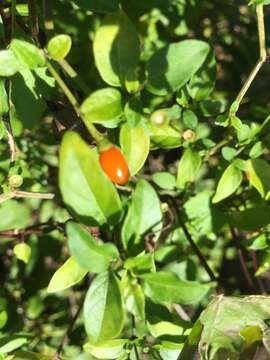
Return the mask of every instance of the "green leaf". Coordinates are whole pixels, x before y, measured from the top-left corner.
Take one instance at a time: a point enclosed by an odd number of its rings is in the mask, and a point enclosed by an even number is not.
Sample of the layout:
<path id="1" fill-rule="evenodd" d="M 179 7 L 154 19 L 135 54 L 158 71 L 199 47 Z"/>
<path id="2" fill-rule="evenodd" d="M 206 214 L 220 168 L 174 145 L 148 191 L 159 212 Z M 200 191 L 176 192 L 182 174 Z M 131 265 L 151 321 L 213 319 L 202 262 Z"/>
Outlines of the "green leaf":
<path id="1" fill-rule="evenodd" d="M 0 79 L 0 115 L 7 113 L 9 110 L 9 106 L 7 93 L 5 87 L 5 81 L 4 79 Z"/>
<path id="2" fill-rule="evenodd" d="M 87 293 L 84 305 L 84 320 L 86 331 L 92 343 L 99 343 L 110 340 L 120 335 L 124 325 L 125 315 L 123 305 L 123 301 L 119 283 L 113 272 L 105 272 L 97 276 L 92 283 Z"/>
<path id="3" fill-rule="evenodd" d="M 98 160 L 98 156 L 96 150 L 92 149 L 83 141 L 79 135 L 74 132 L 67 132 L 62 141 L 60 152 L 60 188 L 65 202 L 82 222 L 89 224 L 97 224 L 102 225 L 108 222 L 113 224 L 118 220 L 121 209 L 121 201 L 115 188 L 101 168 Z"/>
<path id="4" fill-rule="evenodd" d="M 249 156 L 254 159 L 262 155 L 264 151 L 264 146 L 262 142 L 260 141 L 259 141 L 254 144 L 254 145 L 251 149 L 249 153 Z"/>
<path id="5" fill-rule="evenodd" d="M 258 236 L 256 236 L 252 239 L 250 241 L 252 242 L 248 247 L 249 250 L 255 250 L 253 251 L 263 250 L 267 249 L 269 246 L 269 242 L 266 236 L 267 235 L 263 233 Z"/>
<path id="6" fill-rule="evenodd" d="M 198 152 L 195 151 L 189 148 L 187 149 L 186 149 L 180 160 L 178 167 L 177 177 L 176 184 L 178 188 L 183 189 L 188 182 L 194 182 L 200 169 L 201 165 L 201 158 Z"/>
<path id="7" fill-rule="evenodd" d="M 155 338 L 161 337 L 161 336 L 165 335 L 178 336 L 182 335 L 184 331 L 183 327 L 167 321 L 161 321 L 154 324 L 149 324 L 151 323 L 147 322 L 147 327 L 151 335 Z"/>
<path id="8" fill-rule="evenodd" d="M 227 104 L 226 100 L 223 98 L 219 99 L 206 99 L 202 100 L 199 104 L 199 107 L 203 115 L 203 116 L 208 117 L 216 116 L 222 113 L 226 110 Z M 222 114 L 220 118 L 217 118 L 216 123 L 219 125 L 224 126 L 228 126 L 229 120 L 228 115 L 226 114 Z"/>
<path id="9" fill-rule="evenodd" d="M 19 350 L 20 351 L 16 351 L 13 355 L 14 355 L 16 360 L 51 360 L 51 357 L 36 353 L 27 351 L 23 351 Z M 61 359 L 64 360 L 64 358 Z"/>
<path id="10" fill-rule="evenodd" d="M 128 281 L 125 285 L 124 292 L 125 290 L 124 296 L 125 294 L 125 304 L 128 311 L 136 317 L 136 319 L 144 321 L 145 317 L 145 296 L 141 286 L 136 280 L 137 279 L 128 279 Z"/>
<path id="11" fill-rule="evenodd" d="M 259 204 L 251 208 L 240 211 L 235 211 L 230 214 L 229 218 L 229 222 L 238 229 L 242 231 L 255 231 L 260 229 L 266 226 L 270 223 L 270 206 L 264 205 L 259 205 Z"/>
<path id="12" fill-rule="evenodd" d="M 216 192 L 212 200 L 213 203 L 217 203 L 233 194 L 239 187 L 242 181 L 243 176 L 241 171 L 233 164 L 231 164 L 226 168 L 219 181 L 218 184 Z"/>
<path id="13" fill-rule="evenodd" d="M 249 3 L 249 5 L 253 4 L 257 5 L 261 4 L 266 5 L 270 4 L 270 0 L 251 0 Z"/>
<path id="14" fill-rule="evenodd" d="M 150 138 L 149 134 L 144 127 L 131 127 L 126 123 L 121 127 L 120 136 L 120 141 L 121 149 L 127 161 L 131 176 L 137 174 L 144 164 L 148 156 L 150 149 Z"/>
<path id="15" fill-rule="evenodd" d="M 264 275 L 268 276 L 270 268 L 270 253 L 268 249 L 267 248 L 265 252 L 264 250 L 261 254 L 261 256 L 258 268 L 255 274 L 256 278 L 257 277 Z"/>
<path id="16" fill-rule="evenodd" d="M 173 148 L 177 148 L 181 146 L 182 144 L 182 139 L 181 132 L 169 125 L 158 126 L 154 125 L 151 123 L 149 123 L 148 126 L 150 132 L 151 142 L 151 149 L 166 148 L 170 149 Z"/>
<path id="17" fill-rule="evenodd" d="M 47 292 L 51 293 L 58 292 L 58 291 L 62 291 L 76 284 L 82 280 L 84 278 L 88 271 L 80 266 L 77 262 L 74 257 L 70 257 L 54 274 L 49 283 Z"/>
<path id="18" fill-rule="evenodd" d="M 183 280 L 178 277 L 174 274 L 167 272 L 156 272 L 154 273 L 145 274 L 140 276 L 143 281 L 143 285 L 146 296 L 150 298 L 154 301 L 161 302 L 176 303 L 184 305 L 192 304 L 196 304 L 200 302 L 206 295 L 209 291 L 212 285 L 201 284 L 197 282 Z"/>
<path id="19" fill-rule="evenodd" d="M 64 59 L 68 54 L 71 48 L 72 44 L 72 40 L 70 36 L 65 34 L 61 34 L 54 36 L 49 42 L 47 48 L 51 58 L 58 61 Z"/>
<path id="20" fill-rule="evenodd" d="M 197 346 L 199 342 L 202 330 L 202 326 L 199 320 L 197 320 L 194 325 L 191 331 L 184 344 L 184 346 L 177 360 L 189 360 L 195 357 L 195 353 L 197 349 Z"/>
<path id="21" fill-rule="evenodd" d="M 153 230 L 157 236 L 159 231 L 162 227 L 162 214 L 160 206 L 160 202 L 158 197 L 154 189 L 148 182 L 144 180 L 140 180 L 137 184 L 128 213 L 125 219 L 121 235 L 123 244 L 125 248 L 130 247 L 135 244 L 140 244 L 140 237 L 148 231 Z"/>
<path id="22" fill-rule="evenodd" d="M 174 190 L 176 186 L 176 180 L 175 176 L 168 172 L 157 172 L 152 175 L 152 178 L 156 185 L 158 185 L 161 189 L 168 190 Z"/>
<path id="23" fill-rule="evenodd" d="M 8 319 L 8 315 L 6 311 L 4 310 L 0 312 L 0 329 L 2 329 L 6 324 Z"/>
<path id="24" fill-rule="evenodd" d="M 45 83 L 37 77 L 35 72 L 26 69 L 12 77 L 11 82 L 11 94 L 12 102 L 14 105 L 17 118 L 23 123 L 24 127 L 28 129 L 32 129 L 38 123 L 41 118 L 43 113 L 47 107 L 45 100 L 43 98 L 41 89 L 40 85 Z M 39 68 L 38 70 L 43 68 Z"/>
<path id="25" fill-rule="evenodd" d="M 73 0 L 74 3 L 81 8 L 92 11 L 97 12 L 113 12 L 118 10 L 119 8 L 119 0 Z"/>
<path id="26" fill-rule="evenodd" d="M 181 343 L 177 342 L 163 340 L 159 345 L 154 345 L 155 348 L 156 346 L 159 350 L 159 354 L 162 360 L 177 360 L 183 346 L 182 342 L 180 339 Z"/>
<path id="27" fill-rule="evenodd" d="M 146 254 L 144 250 L 143 252 L 138 255 L 134 257 L 129 257 L 124 263 L 124 268 L 128 270 L 131 270 L 133 274 L 138 275 L 146 272 L 155 271 L 155 265 L 154 258 L 153 254 L 147 253 Z"/>
<path id="28" fill-rule="evenodd" d="M 18 259 L 23 261 L 23 262 L 27 264 L 31 255 L 31 248 L 28 244 L 24 243 L 21 243 L 14 246 L 13 251 L 15 255 Z"/>
<path id="29" fill-rule="evenodd" d="M 26 227 L 27 227 L 28 223 L 30 220 L 30 212 L 29 208 L 25 205 L 15 200 L 8 200 L 0 205 L 0 216 L 1 220 L 0 225 L 0 231 L 3 231 L 13 229 L 22 229 Z"/>
<path id="30" fill-rule="evenodd" d="M 71 254 L 74 256 L 79 265 L 91 272 L 98 273 L 106 271 L 109 267 L 111 262 L 118 260 L 119 255 L 118 251 L 115 245 L 111 243 L 102 244 L 97 242 L 88 231 L 78 224 L 74 222 L 68 222 L 66 228 L 68 238 L 68 242 Z"/>
<path id="31" fill-rule="evenodd" d="M 270 188 L 270 166 L 265 160 L 261 159 L 252 159 L 247 161 L 247 173 L 250 184 L 257 189 L 257 190 L 263 198 L 267 198 L 268 199 Z"/>
<path id="32" fill-rule="evenodd" d="M 148 90 L 152 93 L 158 95 L 165 95 L 173 92 L 184 86 L 203 64 L 209 52 L 210 48 L 208 44 L 202 41 L 196 40 L 185 40 L 178 43 L 168 45 L 155 53 L 149 61 L 147 65 L 147 76 L 149 85 Z"/>
<path id="33" fill-rule="evenodd" d="M 222 148 L 222 155 L 224 159 L 228 161 L 232 161 L 237 155 L 237 150 L 236 150 L 233 148 L 226 146 Z"/>
<path id="34" fill-rule="evenodd" d="M 183 121 L 185 125 L 187 128 L 195 130 L 198 124 L 198 118 L 194 112 L 190 110 L 185 110 L 183 113 Z"/>
<path id="35" fill-rule="evenodd" d="M 96 91 L 91 94 L 87 99 L 85 99 L 81 106 L 81 111 L 84 115 L 87 121 L 95 123 L 100 123 L 102 124 L 114 120 L 120 120 L 123 112 L 122 105 L 122 98 L 121 94 L 117 89 L 111 88 L 105 88 Z"/>
<path id="36" fill-rule="evenodd" d="M 197 101 L 200 101 L 209 97 L 215 86 L 216 76 L 216 72 L 217 74 L 215 55 L 213 51 L 210 51 L 208 55 L 200 69 L 193 75 L 188 85 L 188 91 L 191 97 Z"/>
<path id="37" fill-rule="evenodd" d="M 204 191 L 198 193 L 194 196 L 189 198 L 189 200 L 185 203 L 184 207 L 189 220 L 192 225 L 197 232 L 201 235 L 205 234 L 206 236 L 210 232 L 218 232 L 225 223 L 227 219 L 224 213 L 211 203 L 211 199 L 213 194 L 212 191 Z"/>
<path id="38" fill-rule="evenodd" d="M 17 72 L 23 69 L 24 66 L 22 64 L 19 60 L 11 50 L 1 50 L 0 53 L 0 76 L 3 77 L 8 77 L 13 75 Z"/>
<path id="39" fill-rule="evenodd" d="M 98 359 L 117 359 L 125 354 L 126 352 L 124 347 L 128 342 L 128 340 L 124 339 L 114 339 L 116 340 L 111 340 L 97 344 L 97 345 L 92 344 L 89 342 L 84 345 L 84 349 Z"/>
<path id="40" fill-rule="evenodd" d="M 130 127 L 135 127 L 143 124 L 145 120 L 145 118 L 143 112 L 143 106 L 140 97 L 136 96 L 133 96 L 126 104 L 124 110 L 125 115 L 127 122 Z"/>
<path id="41" fill-rule="evenodd" d="M 270 307 L 270 297 L 266 296 L 249 296 L 240 298 L 234 297 L 225 297 L 221 295 L 215 297 L 200 316 L 200 320 L 203 326 L 199 347 L 200 356 L 204 359 L 209 360 L 216 359 L 220 351 L 227 350 L 228 354 L 225 358 L 231 358 L 232 354 L 239 354 L 245 345 L 245 337 L 241 336 L 241 332 L 245 331 L 250 326 L 258 328 L 263 335 L 263 342 L 269 352 L 269 336 L 268 338 L 269 326 L 268 322 Z"/>
<path id="42" fill-rule="evenodd" d="M 10 44 L 10 48 L 22 64 L 30 69 L 34 69 L 41 66 L 44 66 L 46 62 L 45 59 L 45 55 L 43 55 L 42 51 L 34 45 L 25 41 L 16 39 L 13 39 Z"/>
<path id="43" fill-rule="evenodd" d="M 242 336 L 245 342 L 247 348 L 248 347 L 252 345 L 252 344 L 256 342 L 260 342 L 262 339 L 263 338 L 262 333 L 260 328 L 256 326 L 249 326 L 241 330 L 239 334 Z"/>
<path id="44" fill-rule="evenodd" d="M 5 336 L 0 338 L 0 353 L 3 354 L 8 353 L 17 349 L 27 343 L 27 338 L 26 336 L 14 335 L 12 336 Z"/>
<path id="45" fill-rule="evenodd" d="M 121 11 L 106 16 L 102 24 L 96 33 L 93 46 L 95 61 L 100 74 L 104 81 L 113 86 L 119 86 L 124 83 L 127 76 L 131 71 L 135 69 L 139 59 L 140 49 L 138 36 L 135 28 L 125 13 Z"/>

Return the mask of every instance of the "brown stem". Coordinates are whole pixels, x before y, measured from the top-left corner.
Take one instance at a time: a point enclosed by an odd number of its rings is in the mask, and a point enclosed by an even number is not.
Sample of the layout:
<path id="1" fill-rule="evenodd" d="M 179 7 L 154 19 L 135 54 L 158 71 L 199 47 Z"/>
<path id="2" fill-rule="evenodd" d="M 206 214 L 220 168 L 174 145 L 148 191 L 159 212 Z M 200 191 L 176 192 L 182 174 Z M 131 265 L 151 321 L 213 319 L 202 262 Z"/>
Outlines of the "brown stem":
<path id="1" fill-rule="evenodd" d="M 255 277 L 256 279 L 257 285 L 258 283 L 258 288 L 259 288 L 261 293 L 265 295 L 267 293 L 266 290 L 266 289 L 262 280 L 260 277 Z M 256 272 L 258 269 L 258 263 L 256 253 L 255 251 L 252 251 L 250 252 L 252 259 L 254 271 L 256 274 Z"/>
<path id="2" fill-rule="evenodd" d="M 44 233 L 49 233 L 47 232 L 53 231 L 57 229 L 63 231 L 63 224 L 54 222 L 48 222 L 44 223 L 41 223 L 30 226 L 24 229 L 19 230 L 17 229 L 13 229 L 2 231 L 0 233 L 0 238 L 13 237 L 11 238 L 23 237 L 28 235 Z"/>
<path id="3" fill-rule="evenodd" d="M 212 281 L 216 282 L 218 280 L 217 279 L 214 273 L 208 264 L 204 256 L 197 245 L 194 241 L 186 226 L 184 221 L 182 219 L 180 212 L 178 208 L 178 204 L 174 198 L 172 200 L 173 204 L 177 217 L 177 219 L 179 223 L 182 228 L 184 233 L 192 248 L 195 254 L 196 254 L 207 273 Z"/>
<path id="4" fill-rule="evenodd" d="M 7 133 L 8 143 L 10 151 L 10 157 L 11 163 L 14 163 L 16 161 L 17 155 L 17 149 L 15 139 L 13 135 L 13 133 L 10 122 L 9 117 L 3 117 L 2 120 L 5 127 L 6 133 Z"/>
<path id="5" fill-rule="evenodd" d="M 4 7 L 1 1 L 0 2 L 0 14 L 2 21 L 3 25 L 4 37 L 5 45 L 7 45 L 8 44 L 10 40 L 11 30 L 10 22 L 5 12 Z"/>
<path id="6" fill-rule="evenodd" d="M 31 33 L 33 38 L 39 46 L 39 22 L 36 4 L 36 1 L 34 0 L 28 0 L 29 13 L 30 23 Z"/>
<path id="7" fill-rule="evenodd" d="M 255 78 L 265 62 L 266 62 L 267 58 L 266 45 L 265 34 L 264 13 L 263 5 L 262 4 L 258 5 L 257 5 L 256 9 L 257 17 L 258 32 L 259 42 L 260 56 L 255 66 L 248 77 L 240 91 L 236 99 L 236 102 L 240 105 L 243 99 L 250 87 Z"/>
<path id="8" fill-rule="evenodd" d="M 42 1 L 43 5 L 44 21 L 44 26 L 47 33 L 53 30 L 54 29 L 54 25 L 52 11 L 52 0 L 44 0 Z"/>
<path id="9" fill-rule="evenodd" d="M 66 332 L 61 342 L 58 347 L 56 352 L 52 359 L 53 360 L 60 360 L 60 355 L 62 352 L 64 348 L 68 343 L 72 332 L 76 322 L 81 312 L 83 307 L 85 295 L 82 299 L 78 306 L 77 310 L 74 315 Z"/>
<path id="10" fill-rule="evenodd" d="M 231 234 L 236 246 L 237 250 L 237 252 L 241 267 L 243 273 L 246 280 L 246 282 L 251 289 L 254 290 L 255 286 L 255 285 L 247 267 L 245 259 L 241 245 L 240 240 L 236 231 L 232 226 L 231 229 Z"/>

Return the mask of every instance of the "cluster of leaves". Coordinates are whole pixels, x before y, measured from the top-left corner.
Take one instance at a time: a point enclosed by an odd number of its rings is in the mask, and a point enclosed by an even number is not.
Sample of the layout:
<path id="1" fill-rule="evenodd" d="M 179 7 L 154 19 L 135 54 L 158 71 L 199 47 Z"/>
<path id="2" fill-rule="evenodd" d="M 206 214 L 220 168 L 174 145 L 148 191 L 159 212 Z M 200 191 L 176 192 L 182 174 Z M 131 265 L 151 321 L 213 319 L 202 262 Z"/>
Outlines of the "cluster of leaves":
<path id="1" fill-rule="evenodd" d="M 265 294 L 270 288 L 268 277 L 270 267 L 269 232 L 270 227 L 269 100 L 265 94 L 268 84 L 262 69 L 243 104 L 234 100 L 241 83 L 257 60 L 258 37 L 256 32 L 255 7 L 261 11 L 269 0 L 248 2 L 184 0 L 60 0 L 51 4 L 32 0 L 27 2 L 10 0 L 0 5 L 0 87 L 1 139 L 0 175 L 2 190 L 0 197 L 1 278 L 0 301 L 0 359 L 70 359 L 82 360 L 103 359 L 137 359 L 190 360 L 198 356 L 202 359 L 252 359 L 258 353 L 269 352 L 269 299 Z M 120 148 L 128 164 L 131 176 L 127 186 L 118 186 L 112 183 L 100 166 L 97 142 L 97 132 Z"/>

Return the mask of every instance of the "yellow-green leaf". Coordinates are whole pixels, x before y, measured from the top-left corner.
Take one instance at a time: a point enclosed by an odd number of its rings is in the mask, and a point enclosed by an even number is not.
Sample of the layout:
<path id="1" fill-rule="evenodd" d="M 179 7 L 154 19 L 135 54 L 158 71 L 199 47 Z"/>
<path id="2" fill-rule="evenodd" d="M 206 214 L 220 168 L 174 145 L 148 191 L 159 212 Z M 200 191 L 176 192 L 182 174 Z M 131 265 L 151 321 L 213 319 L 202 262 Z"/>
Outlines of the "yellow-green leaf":
<path id="1" fill-rule="evenodd" d="M 138 35 L 134 26 L 123 10 L 112 14 L 107 15 L 101 25 L 96 34 L 93 47 L 95 60 L 99 72 L 104 81 L 113 86 L 119 86 L 124 83 L 128 74 L 135 69 L 139 59 L 139 52 L 140 52 Z"/>
<path id="2" fill-rule="evenodd" d="M 249 181 L 252 186 L 255 187 L 260 194 L 263 198 L 268 198 L 268 194 L 270 190 L 270 165 L 264 160 L 258 158 L 256 159 L 252 159 L 247 161 L 247 172 Z"/>
<path id="3" fill-rule="evenodd" d="M 150 149 L 150 138 L 149 134 L 145 128 L 141 126 L 135 127 L 131 127 L 126 123 L 121 127 L 120 138 L 120 142 L 122 151 L 128 163 L 129 168 L 131 175 L 135 175 L 143 166 L 148 156 Z"/>
<path id="4" fill-rule="evenodd" d="M 242 181 L 243 176 L 241 170 L 232 164 L 226 168 L 219 181 L 218 184 L 216 192 L 212 200 L 213 203 L 217 203 L 233 194 L 239 187 Z"/>
<path id="5" fill-rule="evenodd" d="M 31 255 L 31 248 L 28 244 L 24 243 L 21 243 L 14 246 L 13 251 L 15 255 L 17 258 L 25 263 L 29 263 L 28 262 Z"/>
<path id="6" fill-rule="evenodd" d="M 54 274 L 51 280 L 50 281 L 48 288 L 48 293 L 52 293 L 64 290 L 76 284 L 82 280 L 84 278 L 88 271 L 80 266 L 76 261 L 74 257 L 70 257 Z"/>
<path id="7" fill-rule="evenodd" d="M 191 149 L 187 149 L 182 156 L 178 166 L 177 181 L 176 183 L 177 187 L 183 189 L 187 182 L 194 182 L 200 169 L 201 163 L 201 158 L 199 154 L 195 151 Z"/>
<path id="8" fill-rule="evenodd" d="M 49 42 L 47 48 L 51 58 L 58 61 L 64 59 L 68 54 L 70 50 L 72 45 L 72 41 L 70 36 L 65 34 L 61 34 L 54 36 Z"/>

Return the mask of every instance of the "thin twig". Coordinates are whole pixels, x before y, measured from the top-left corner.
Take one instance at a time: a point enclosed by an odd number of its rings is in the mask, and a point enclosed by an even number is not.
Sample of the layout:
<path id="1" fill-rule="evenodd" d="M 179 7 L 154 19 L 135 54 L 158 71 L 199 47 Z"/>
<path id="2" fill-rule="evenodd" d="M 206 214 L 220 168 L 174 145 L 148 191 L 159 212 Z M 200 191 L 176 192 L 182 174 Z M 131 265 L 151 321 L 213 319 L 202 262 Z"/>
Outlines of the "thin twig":
<path id="1" fill-rule="evenodd" d="M 50 72 L 62 90 L 77 114 L 83 121 L 92 136 L 97 142 L 101 142 L 104 138 L 103 134 L 100 133 L 92 123 L 92 122 L 86 120 L 84 116 L 81 112 L 80 110 L 80 106 L 76 98 L 69 88 L 55 69 L 49 61 L 47 61 L 47 67 Z"/>
<path id="2" fill-rule="evenodd" d="M 52 1 L 50 0 L 44 0 L 42 1 L 43 5 L 44 21 L 44 26 L 46 31 L 49 32 L 53 30 L 54 29 L 54 25 L 52 13 Z"/>
<path id="3" fill-rule="evenodd" d="M 79 305 L 78 306 L 77 310 L 71 321 L 69 326 L 61 342 L 58 347 L 56 352 L 52 359 L 52 360 L 56 360 L 60 359 L 60 356 L 64 348 L 68 343 L 72 332 L 76 322 L 81 312 L 83 307 L 84 301 L 85 296 L 84 295 Z"/>
<path id="4" fill-rule="evenodd" d="M 258 263 L 256 253 L 255 251 L 252 251 L 250 252 L 252 259 L 254 271 L 256 274 L 256 272 L 258 269 Z M 255 277 L 259 288 L 261 293 L 265 295 L 267 292 L 263 282 L 261 278 L 259 277 Z"/>
<path id="5" fill-rule="evenodd" d="M 91 91 L 87 84 L 85 82 L 78 74 L 74 68 L 70 65 L 66 59 L 63 59 L 58 61 L 59 64 L 69 77 L 75 81 L 80 89 L 85 95 L 89 95 L 90 91 Z"/>
<path id="6" fill-rule="evenodd" d="M 12 193 L 8 193 L 4 194 L 1 194 L 0 197 L 0 204 L 6 201 L 15 197 L 16 196 Z"/>
<path id="7" fill-rule="evenodd" d="M 217 152 L 231 141 L 233 137 L 231 136 L 226 139 L 221 140 L 221 141 L 208 151 L 204 159 L 205 163 L 206 162 L 208 161 L 210 157 L 214 156 Z"/>
<path id="8" fill-rule="evenodd" d="M 42 199 L 46 199 L 50 200 L 54 198 L 55 194 L 51 193 L 34 192 L 30 192 L 24 191 L 14 190 L 13 193 L 16 196 L 14 197 L 23 198 L 27 198 Z"/>
<path id="9" fill-rule="evenodd" d="M 51 193 L 32 192 L 23 191 L 17 190 L 13 190 L 9 192 L 4 194 L 1 194 L 0 197 L 0 203 L 2 203 L 10 199 L 15 198 L 24 198 L 41 199 L 45 199 L 50 200 L 54 198 L 55 194 Z"/>
<path id="10" fill-rule="evenodd" d="M 10 150 L 10 157 L 11 163 L 14 163 L 16 161 L 17 155 L 17 148 L 11 125 L 9 117 L 6 117 L 6 116 L 2 118 L 3 124 L 4 124 L 7 135 L 9 148 Z"/>
<path id="11" fill-rule="evenodd" d="M 230 230 L 231 230 L 231 234 L 236 246 L 237 250 L 238 257 L 240 262 L 241 268 L 247 283 L 250 288 L 254 290 L 255 286 L 255 285 L 247 267 L 243 252 L 238 235 L 233 227 L 231 227 Z"/>
<path id="12" fill-rule="evenodd" d="M 257 5 L 256 9 L 257 17 L 258 29 L 259 43 L 260 53 L 260 57 L 258 61 L 248 77 L 246 81 L 240 91 L 236 99 L 236 102 L 240 105 L 244 97 L 261 68 L 266 61 L 267 57 L 266 46 L 265 34 L 264 13 L 264 9 L 262 4 L 258 5 Z"/>
<path id="13" fill-rule="evenodd" d="M 10 13 L 11 11 L 11 38 L 13 37 L 15 29 L 16 23 L 16 0 L 11 0 Z"/>
<path id="14" fill-rule="evenodd" d="M 62 223 L 54 222 L 48 222 L 44 223 L 40 223 L 33 225 L 30 226 L 24 229 L 13 229 L 2 231 L 0 233 L 0 238 L 18 238 L 23 237 L 34 234 L 47 233 L 55 230 L 64 231 L 64 226 Z"/>
<path id="15" fill-rule="evenodd" d="M 174 304 L 173 307 L 181 319 L 185 321 L 190 322 L 191 320 L 190 316 L 188 315 L 182 307 L 182 306 L 178 304 Z"/>
<path id="16" fill-rule="evenodd" d="M 30 23 L 31 33 L 33 38 L 39 46 L 39 21 L 37 12 L 36 1 L 34 0 L 28 0 L 28 4 L 29 12 Z"/>
<path id="17" fill-rule="evenodd" d="M 204 256 L 197 245 L 194 241 L 186 226 L 184 221 L 182 219 L 180 212 L 178 208 L 178 204 L 174 198 L 172 198 L 172 202 L 176 213 L 177 219 L 179 223 L 182 228 L 184 233 L 192 248 L 195 253 L 199 259 L 202 265 L 206 271 L 212 281 L 217 281 L 217 279 L 214 273 L 208 264 Z"/>
<path id="18" fill-rule="evenodd" d="M 5 13 L 4 4 L 3 6 L 3 1 L 0 1 L 0 15 L 2 20 L 4 33 L 4 39 L 5 45 L 9 45 L 8 44 L 10 40 L 10 26 L 9 22 Z"/>

